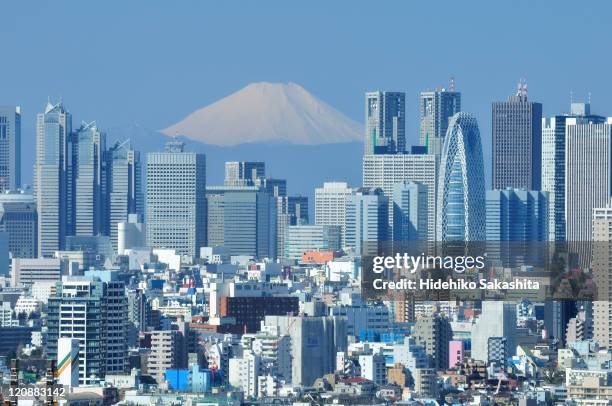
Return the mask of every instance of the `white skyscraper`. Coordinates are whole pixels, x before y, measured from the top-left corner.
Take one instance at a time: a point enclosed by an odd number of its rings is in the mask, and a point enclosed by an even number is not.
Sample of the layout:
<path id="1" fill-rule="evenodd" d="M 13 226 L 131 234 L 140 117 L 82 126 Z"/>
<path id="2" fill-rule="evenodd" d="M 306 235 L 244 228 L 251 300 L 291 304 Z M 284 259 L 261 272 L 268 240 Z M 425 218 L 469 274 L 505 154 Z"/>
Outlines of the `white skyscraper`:
<path id="1" fill-rule="evenodd" d="M 73 209 L 69 196 L 71 196 L 72 180 L 71 172 L 72 160 L 70 137 L 71 133 L 71 117 L 61 102 L 56 104 L 47 103 L 45 111 L 37 115 L 37 130 L 36 159 L 34 181 L 36 200 L 38 212 L 38 256 L 52 257 L 54 252 L 63 248 L 66 236 L 71 226 L 70 221 L 72 217 Z"/>
<path id="2" fill-rule="evenodd" d="M 344 247 L 345 239 L 345 223 L 346 201 L 347 197 L 351 195 L 353 191 L 346 182 L 325 182 L 322 188 L 315 188 L 315 224 L 323 226 L 332 226 L 336 225 L 341 227 L 341 243 Z"/>
<path id="3" fill-rule="evenodd" d="M 88 123 L 83 123 L 75 133 L 76 149 L 76 163 L 74 172 L 75 180 L 75 235 L 94 236 L 104 232 L 105 205 L 104 201 L 103 178 L 102 173 L 104 152 L 106 148 L 106 135 L 98 130 L 95 121 Z"/>
<path id="4" fill-rule="evenodd" d="M 585 242 L 590 241 L 592 234 L 592 214 L 594 208 L 605 207 L 611 197 L 612 167 L 612 118 L 607 118 L 605 123 L 595 123 L 587 118 L 572 118 L 566 119 L 566 151 L 565 155 L 566 165 L 565 196 L 566 234 L 567 241 L 578 242 Z"/>
<path id="5" fill-rule="evenodd" d="M 590 103 L 571 103 L 570 113 L 542 119 L 542 170 L 541 189 L 549 193 L 549 233 L 548 240 L 553 241 L 566 241 L 565 195 L 566 165 L 566 123 L 569 118 L 577 118 L 576 122 L 600 124 L 605 122 L 605 117 L 592 115 L 590 111 Z"/>
<path id="6" fill-rule="evenodd" d="M 206 160 L 204 154 L 185 152 L 183 143 L 168 143 L 165 152 L 149 153 L 147 157 L 146 229 L 147 245 L 151 247 L 175 249 L 180 255 L 196 256 L 199 252 L 200 247 L 205 246 L 207 233 L 206 224 Z"/>
<path id="7" fill-rule="evenodd" d="M 398 183 L 406 181 L 418 182 L 427 187 L 427 239 L 433 242 L 435 238 L 436 216 L 436 198 L 437 176 L 439 161 L 439 156 L 431 154 L 398 154 L 390 155 L 365 155 L 363 159 L 363 186 L 370 188 L 381 188 L 389 201 L 389 222 L 392 233 L 393 221 L 393 188 Z"/>

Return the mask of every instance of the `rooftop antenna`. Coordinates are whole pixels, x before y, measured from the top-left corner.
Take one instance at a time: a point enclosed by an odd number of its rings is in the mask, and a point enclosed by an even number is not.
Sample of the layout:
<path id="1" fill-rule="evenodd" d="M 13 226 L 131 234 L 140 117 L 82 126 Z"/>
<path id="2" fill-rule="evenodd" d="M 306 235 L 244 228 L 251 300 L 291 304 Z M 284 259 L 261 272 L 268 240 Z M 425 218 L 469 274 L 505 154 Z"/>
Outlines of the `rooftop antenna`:
<path id="1" fill-rule="evenodd" d="M 570 104 L 574 103 L 573 102 L 573 92 L 574 91 L 570 90 Z"/>
<path id="2" fill-rule="evenodd" d="M 451 76 L 450 81 L 450 83 L 449 88 L 450 92 L 455 92 L 455 81 L 454 76 Z"/>
<path id="3" fill-rule="evenodd" d="M 591 92 L 588 92 L 588 103 L 591 104 Z"/>
<path id="4" fill-rule="evenodd" d="M 517 87 L 517 91 L 516 96 L 525 97 L 527 96 L 527 86 L 526 81 L 524 78 L 520 78 Z"/>

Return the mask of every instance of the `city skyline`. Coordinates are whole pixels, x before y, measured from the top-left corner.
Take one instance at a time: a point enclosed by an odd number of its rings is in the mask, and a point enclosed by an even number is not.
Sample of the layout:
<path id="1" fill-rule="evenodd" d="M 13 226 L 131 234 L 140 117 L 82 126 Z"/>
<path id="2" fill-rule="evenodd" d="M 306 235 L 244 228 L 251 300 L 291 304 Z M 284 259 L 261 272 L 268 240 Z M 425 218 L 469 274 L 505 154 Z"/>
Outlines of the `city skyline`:
<path id="1" fill-rule="evenodd" d="M 23 144 L 34 143 L 33 119 L 49 95 L 54 101 L 62 97 L 75 116 L 75 122 L 95 120 L 114 142 L 113 130 L 136 124 L 151 130 L 163 129 L 187 114 L 253 82 L 296 82 L 359 123 L 363 116 L 362 99 L 364 92 L 377 89 L 406 92 L 406 145 L 418 144 L 419 92 L 447 86 L 454 76 L 457 89 L 462 92 L 462 110 L 473 113 L 479 122 L 484 145 L 488 145 L 491 137 L 490 103 L 513 95 L 518 78 L 525 78 L 530 87 L 529 99 L 543 103 L 544 117 L 568 111 L 571 91 L 575 101 L 587 101 L 591 92 L 594 113 L 612 112 L 612 104 L 604 96 L 612 92 L 603 63 L 590 66 L 588 76 L 578 58 L 567 58 L 560 68 L 555 56 L 573 48 L 596 54 L 610 44 L 606 23 L 601 17 L 610 6 L 605 2 L 583 6 L 577 14 L 570 2 L 566 8 L 556 3 L 556 22 L 541 33 L 541 19 L 547 12 L 546 5 L 523 2 L 513 5 L 498 5 L 505 21 L 490 13 L 490 6 L 484 2 L 466 5 L 449 3 L 437 10 L 430 5 L 399 5 L 399 11 L 383 6 L 369 12 L 389 20 L 388 28 L 395 33 L 380 44 L 388 61 L 375 70 L 360 61 L 361 46 L 373 46 L 375 40 L 359 30 L 367 21 L 359 6 L 351 4 L 350 18 L 337 17 L 342 4 L 316 3 L 308 7 L 278 3 L 267 8 L 228 2 L 222 5 L 187 3 L 174 11 L 170 5 L 146 10 L 147 18 L 136 18 L 140 5 L 123 5 L 121 16 L 114 15 L 113 7 L 93 6 L 93 10 L 73 2 L 66 9 L 45 7 L 35 11 L 26 5 L 10 2 L 5 5 L 7 14 L 14 16 L 14 21 L 29 19 L 28 25 L 10 24 L 0 27 L 0 36 L 9 39 L 6 52 L 21 62 L 3 67 L 5 74 L 13 79 L 3 87 L 0 104 L 16 104 L 22 106 Z M 66 45 L 66 52 L 93 60 L 86 72 L 71 66 L 58 55 L 50 53 L 33 40 L 49 32 Z M 459 30 L 457 42 L 472 44 L 471 52 L 448 46 L 441 52 L 428 44 L 449 42 L 444 32 Z M 239 30 L 220 38 L 213 32 L 225 32 L 217 23 L 228 18 L 251 32 L 247 39 Z M 86 27 L 89 23 L 115 18 L 114 32 L 102 37 Z M 33 55 L 44 56 L 50 63 L 42 76 Z M 441 30 L 427 30 L 427 17 L 436 13 Z M 24 175 L 30 172 L 34 161 L 24 156 L 22 167 Z M 414 40 L 425 30 L 434 36 L 424 44 Z M 165 58 L 157 58 L 155 52 L 160 45 L 171 53 Z M 270 51 L 278 46 L 288 50 L 289 55 L 276 55 Z M 572 26 L 582 35 L 566 35 L 563 28 Z M 158 29 L 160 21 L 167 21 L 175 30 Z M 81 34 L 77 39 L 67 27 L 80 27 Z M 490 149 L 484 148 L 485 161 L 490 160 Z M 137 50 L 145 58 L 136 58 L 132 50 Z M 258 24 L 272 19 L 279 24 Z M 486 165 L 487 186 L 491 169 Z M 283 30 L 284 36 L 273 35 L 277 30 Z M 391 52 L 396 47 L 410 52 Z M 139 34 L 134 33 L 132 24 L 137 24 Z M 308 30 L 315 21 L 318 30 Z M 326 60 L 324 70 L 317 61 Z M 230 46 L 238 51 L 227 54 Z M 346 49 L 340 55 L 335 49 Z"/>
<path id="2" fill-rule="evenodd" d="M 468 3 L 369 3 L 362 0 L 330 2 L 185 2 L 149 5 L 113 1 L 90 5 L 70 0 L 60 4 L 6 4 L 0 35 L 8 62 L 0 67 L 0 401 L 17 406 L 25 396 L 37 398 L 31 404 L 207 404 L 219 406 L 309 405 L 504 406 L 612 406 L 612 103 L 607 60 L 612 44 L 607 17 L 612 4 L 535 3 L 524 0 L 496 5 L 480 0 Z"/>

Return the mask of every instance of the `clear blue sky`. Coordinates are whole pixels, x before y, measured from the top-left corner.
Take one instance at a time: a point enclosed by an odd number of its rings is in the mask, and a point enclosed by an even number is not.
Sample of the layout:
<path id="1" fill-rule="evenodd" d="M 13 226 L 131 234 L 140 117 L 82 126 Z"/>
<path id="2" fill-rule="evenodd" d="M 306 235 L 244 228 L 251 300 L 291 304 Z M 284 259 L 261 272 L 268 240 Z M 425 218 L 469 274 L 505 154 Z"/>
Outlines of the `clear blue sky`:
<path id="1" fill-rule="evenodd" d="M 520 1 L 277 1 L 195 1 L 75 1 L 41 2 L 4 1 L 1 8 L 0 104 L 20 104 L 23 110 L 24 166 L 33 163 L 34 118 L 48 97 L 62 97 L 77 121 L 97 119 L 99 127 L 107 128 L 135 123 L 153 129 L 163 128 L 195 110 L 255 81 L 296 82 L 359 122 L 363 121 L 363 92 L 375 89 L 406 91 L 407 95 L 407 132 L 410 144 L 417 142 L 417 103 L 419 91 L 446 84 L 453 75 L 463 96 L 463 110 L 475 113 L 480 125 L 487 159 L 490 154 L 490 103 L 514 93 L 518 78 L 527 78 L 530 99 L 542 102 L 548 116 L 568 109 L 570 89 L 578 100 L 592 92 L 593 112 L 612 116 L 611 52 L 612 48 L 612 2 Z"/>

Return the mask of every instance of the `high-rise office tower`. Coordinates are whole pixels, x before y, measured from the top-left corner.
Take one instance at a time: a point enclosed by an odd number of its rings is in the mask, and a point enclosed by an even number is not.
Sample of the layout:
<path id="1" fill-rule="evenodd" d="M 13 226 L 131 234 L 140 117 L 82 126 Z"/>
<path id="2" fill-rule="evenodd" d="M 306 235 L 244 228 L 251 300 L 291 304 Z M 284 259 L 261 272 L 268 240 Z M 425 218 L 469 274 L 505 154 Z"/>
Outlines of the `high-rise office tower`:
<path id="1" fill-rule="evenodd" d="M 604 123 L 606 118 L 590 114 L 590 103 L 572 103 L 570 113 L 542 119 L 542 171 L 541 190 L 549 192 L 549 241 L 565 241 L 566 237 L 565 200 L 565 173 L 566 167 L 565 163 L 566 143 L 566 119 L 571 118 L 578 118 L 582 121 L 586 120 L 593 123 Z"/>
<path id="2" fill-rule="evenodd" d="M 276 197 L 277 219 L 277 229 L 276 233 L 277 237 L 277 257 L 282 257 L 285 244 L 285 232 L 288 226 L 308 224 L 308 198 L 305 196 L 282 196 Z"/>
<path id="3" fill-rule="evenodd" d="M 142 188 L 142 179 L 140 157 L 140 153 L 134 150 L 130 144 L 129 139 L 121 143 L 117 142 L 107 151 L 105 160 L 106 165 L 107 191 L 108 196 L 106 214 L 107 212 L 106 226 L 115 250 L 117 250 L 118 245 L 118 224 L 128 222 L 128 218 L 130 214 L 137 214 L 142 223 L 144 212 L 144 206 Z"/>
<path id="4" fill-rule="evenodd" d="M 174 142 L 166 146 L 166 152 L 151 153 L 147 154 L 146 220 L 147 245 L 152 247 L 175 249 L 180 255 L 196 256 L 199 252 L 200 247 L 205 246 L 207 237 L 206 184 L 206 158 L 204 154 L 185 152 L 183 143 Z"/>
<path id="5" fill-rule="evenodd" d="M 439 173 L 437 208 L 437 241 L 485 241 L 485 201 L 484 168 L 480 135 L 476 119 L 470 113 L 457 113 L 451 120 L 444 142 Z"/>
<path id="6" fill-rule="evenodd" d="M 37 213 L 35 200 L 31 194 L 19 191 L 8 191 L 0 195 L 0 231 L 5 231 L 8 235 L 8 239 L 9 251 L 14 258 L 37 258 Z"/>
<path id="7" fill-rule="evenodd" d="M 125 372 L 127 364 L 127 299 L 125 295 L 124 283 L 109 276 L 110 281 L 104 282 L 98 278 L 70 277 L 57 284 L 57 292 L 48 299 L 48 329 L 47 346 L 48 356 L 52 359 L 57 358 L 59 337 L 79 339 L 79 384 L 96 384 L 103 380 L 106 374 L 115 374 Z"/>
<path id="8" fill-rule="evenodd" d="M 426 146 L 428 154 L 441 154 L 444 140 L 451 117 L 455 114 L 461 111 L 461 93 L 454 90 L 454 83 L 451 82 L 451 87 L 448 91 L 444 88 L 437 89 L 433 91 L 425 91 L 420 93 L 420 115 L 419 138 L 420 145 Z"/>
<path id="9" fill-rule="evenodd" d="M 7 190 L 15 190 L 21 187 L 21 111 L 19 106 L 0 106 L 0 193 Z"/>
<path id="10" fill-rule="evenodd" d="M 492 173 L 493 189 L 518 188 L 529 190 L 540 190 L 541 178 L 542 143 L 541 136 L 542 104 L 528 101 L 526 83 L 520 82 L 516 95 L 510 97 L 504 102 L 493 102 L 492 107 L 492 149 L 493 168 Z"/>
<path id="11" fill-rule="evenodd" d="M 376 252 L 380 242 L 388 241 L 389 237 L 388 228 L 388 210 L 389 206 L 388 199 L 384 194 L 382 190 L 377 188 L 360 188 L 348 197 L 346 201 L 345 229 L 346 247 L 355 249 L 356 253 Z"/>
<path id="12" fill-rule="evenodd" d="M 89 123 L 83 123 L 74 136 L 76 148 L 74 169 L 75 185 L 74 195 L 75 209 L 75 235 L 92 236 L 106 232 L 104 225 L 105 213 L 105 200 L 104 167 L 103 163 L 106 146 L 106 135 L 98 130 L 95 120 Z"/>
<path id="13" fill-rule="evenodd" d="M 70 234 L 71 222 L 73 211 L 71 196 L 72 192 L 72 172 L 71 115 L 65 110 L 64 105 L 60 102 L 56 104 L 47 103 L 44 112 L 37 115 L 37 149 L 34 180 L 35 192 L 38 214 L 38 256 L 52 257 L 54 252 L 63 248 L 66 235 Z"/>
<path id="14" fill-rule="evenodd" d="M 249 255 L 259 258 L 274 258 L 277 254 L 277 223 L 277 199 L 267 191 L 256 186 L 209 186 L 206 191 L 206 195 L 208 207 L 209 228 L 208 241 L 209 246 L 223 246 L 229 250 L 232 255 Z"/>
<path id="15" fill-rule="evenodd" d="M 547 200 L 548 192 L 536 191 L 528 191 L 520 189 L 507 189 L 502 191 L 496 190 L 490 190 L 486 192 L 486 235 L 488 241 L 547 241 Z"/>
<path id="16" fill-rule="evenodd" d="M 229 186 L 253 186 L 258 179 L 265 177 L 265 162 L 239 161 L 231 161 L 225 163 L 225 172 L 224 185 Z"/>
<path id="17" fill-rule="evenodd" d="M 438 166 L 440 161 L 439 156 L 434 154 L 398 154 L 392 155 L 386 154 L 384 155 L 366 155 L 363 159 L 363 186 L 370 188 L 381 188 L 388 199 L 390 205 L 388 210 L 390 215 L 389 220 L 391 235 L 393 235 L 393 188 L 398 183 L 406 181 L 418 182 L 427 187 L 427 240 L 435 241 L 436 219 L 436 196 Z"/>
<path id="18" fill-rule="evenodd" d="M 597 292 L 597 300 L 593 301 L 593 337 L 603 348 L 608 349 L 612 348 L 612 290 L 610 289 L 612 280 L 610 266 L 612 259 L 610 247 L 612 244 L 612 201 L 608 201 L 606 205 L 592 209 L 592 239 L 593 243 L 592 256 L 592 269 L 593 279 Z"/>
<path id="19" fill-rule="evenodd" d="M 502 191 L 494 190 L 486 191 L 486 236 L 489 260 L 500 260 L 503 267 L 513 267 L 526 264 L 536 265 L 544 260 L 545 246 L 543 242 L 548 240 L 548 192 L 534 191 L 527 191 L 519 189 L 507 189 Z"/>
<path id="20" fill-rule="evenodd" d="M 343 248 L 345 243 L 345 224 L 346 202 L 347 197 L 353 193 L 353 189 L 349 187 L 347 183 L 343 182 L 325 182 L 322 187 L 315 189 L 315 225 L 337 225 L 341 227 L 341 241 Z"/>
<path id="21" fill-rule="evenodd" d="M 611 195 L 612 169 L 612 117 L 602 123 L 596 122 L 587 117 L 581 118 L 573 117 L 566 119 L 566 144 L 565 163 L 566 167 L 565 192 L 566 240 L 576 242 L 586 242 L 592 239 L 592 212 L 594 208 L 605 207 Z M 589 255 L 585 252 L 585 259 L 590 260 Z"/>
<path id="22" fill-rule="evenodd" d="M 393 188 L 393 241 L 427 241 L 427 222 L 428 218 L 427 203 L 427 187 L 420 183 L 411 181 L 404 181 L 396 184 Z"/>
<path id="23" fill-rule="evenodd" d="M 386 154 L 403 153 L 405 150 L 405 93 L 401 92 L 392 92 L 377 91 L 365 93 L 365 119 L 366 127 L 364 155 L 377 154 Z"/>

